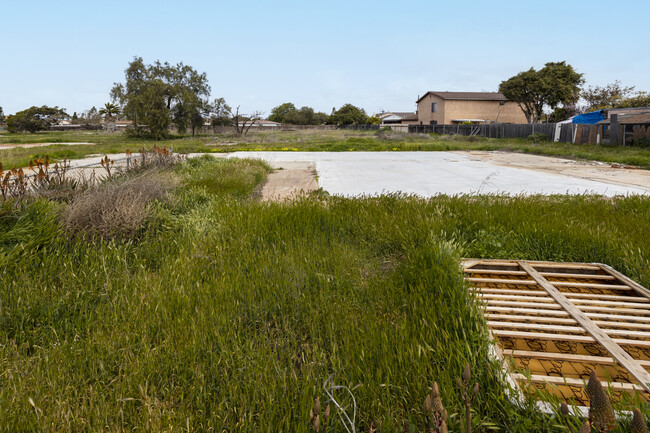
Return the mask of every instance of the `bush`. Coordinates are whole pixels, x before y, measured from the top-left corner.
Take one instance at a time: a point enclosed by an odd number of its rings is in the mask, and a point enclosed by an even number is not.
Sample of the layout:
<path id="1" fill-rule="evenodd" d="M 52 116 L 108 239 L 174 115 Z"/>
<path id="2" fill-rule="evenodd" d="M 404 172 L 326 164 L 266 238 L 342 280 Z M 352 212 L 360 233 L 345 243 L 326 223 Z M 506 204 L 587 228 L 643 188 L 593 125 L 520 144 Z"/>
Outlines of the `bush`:
<path id="1" fill-rule="evenodd" d="M 528 141 L 533 143 L 536 144 L 547 142 L 548 142 L 548 138 L 546 134 L 544 133 L 536 133 L 529 135 L 527 138 Z"/>
<path id="2" fill-rule="evenodd" d="M 149 172 L 126 180 L 111 181 L 90 190 L 74 199 L 66 208 L 62 216 L 62 221 L 64 228 L 73 233 L 85 234 L 106 239 L 115 238 L 127 238 L 137 235 L 143 227 L 150 214 L 150 203 L 154 200 L 161 200 L 165 198 L 168 192 L 174 185 L 174 178 L 167 174 Z"/>

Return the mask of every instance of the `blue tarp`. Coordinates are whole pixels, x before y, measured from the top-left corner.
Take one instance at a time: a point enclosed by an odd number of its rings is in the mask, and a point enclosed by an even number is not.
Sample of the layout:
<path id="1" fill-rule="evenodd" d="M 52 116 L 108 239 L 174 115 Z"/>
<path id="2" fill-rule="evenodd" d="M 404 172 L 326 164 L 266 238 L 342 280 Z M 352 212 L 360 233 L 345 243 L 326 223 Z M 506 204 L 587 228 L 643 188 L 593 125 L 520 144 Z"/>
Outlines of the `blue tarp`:
<path id="1" fill-rule="evenodd" d="M 572 123 L 579 124 L 595 124 L 604 119 L 603 110 L 598 110 L 598 111 L 581 114 L 574 116 Z"/>

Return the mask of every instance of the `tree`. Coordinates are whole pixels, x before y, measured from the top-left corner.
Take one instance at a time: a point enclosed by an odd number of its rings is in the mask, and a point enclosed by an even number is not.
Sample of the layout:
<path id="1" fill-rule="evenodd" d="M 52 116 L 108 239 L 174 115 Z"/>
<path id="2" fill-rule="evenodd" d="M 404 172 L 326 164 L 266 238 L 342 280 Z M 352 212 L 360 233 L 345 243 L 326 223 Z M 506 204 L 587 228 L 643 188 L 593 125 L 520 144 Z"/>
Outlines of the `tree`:
<path id="1" fill-rule="evenodd" d="M 262 114 L 260 111 L 256 111 L 249 115 L 240 115 L 239 112 L 239 106 L 238 106 L 232 120 L 232 123 L 238 134 L 245 135 L 253 125 L 257 121 L 262 118 Z"/>
<path id="2" fill-rule="evenodd" d="M 151 134 L 157 139 L 163 138 L 173 120 L 180 132 L 184 132 L 206 97 L 210 95 L 210 90 L 205 73 L 200 74 L 190 66 L 179 63 L 174 66 L 166 62 L 162 63 L 158 61 L 151 65 L 145 65 L 141 57 L 135 57 L 125 71 L 125 83 L 116 83 L 111 91 L 111 98 L 122 106 L 122 111 L 126 117 L 134 122 L 136 130 L 141 132 L 143 126 L 148 127 Z"/>
<path id="3" fill-rule="evenodd" d="M 349 103 L 344 105 L 339 109 L 335 111 L 329 116 L 328 123 L 337 125 L 341 126 L 345 125 L 358 124 L 365 124 L 367 117 L 366 111 Z"/>
<path id="4" fill-rule="evenodd" d="M 577 73 L 570 64 L 563 62 L 550 62 L 537 72 L 534 68 L 522 72 L 502 82 L 499 87 L 499 91 L 509 100 L 517 103 L 525 114 L 528 123 L 536 123 L 542 115 L 545 107 L 555 110 L 558 106 L 563 105 L 575 104 L 580 96 L 580 86 L 584 83 L 583 74 Z"/>
<path id="5" fill-rule="evenodd" d="M 118 106 L 112 103 L 106 103 L 105 106 L 100 109 L 99 112 L 100 115 L 104 116 L 105 120 L 108 121 L 112 121 L 114 117 L 120 114 L 120 110 Z M 74 113 L 73 120 L 76 116 L 76 113 Z"/>
<path id="6" fill-rule="evenodd" d="M 380 118 L 375 116 L 372 116 L 367 118 L 365 123 L 368 125 L 377 125 L 381 124 L 381 120 Z"/>
<path id="7" fill-rule="evenodd" d="M 28 109 L 16 113 L 7 118 L 7 128 L 10 133 L 23 132 L 27 132 L 34 133 L 41 130 L 46 130 L 53 124 L 64 118 L 68 117 L 64 110 L 57 107 L 49 107 L 45 106 L 39 107 L 33 106 Z"/>
<path id="8" fill-rule="evenodd" d="M 621 84 L 618 80 L 614 82 L 601 87 L 602 86 L 590 86 L 581 93 L 581 97 L 587 102 L 586 111 L 593 111 L 606 108 L 621 108 L 623 101 L 632 96 L 634 90 L 634 86 L 630 87 L 621 86 Z"/>
<path id="9" fill-rule="evenodd" d="M 0 125 L 4 125 L 5 123 L 5 118 L 2 107 L 0 107 Z"/>
<path id="10" fill-rule="evenodd" d="M 277 106 L 272 109 L 270 114 L 267 119 L 270 121 L 281 123 L 288 123 L 286 120 L 287 117 L 293 115 L 297 110 L 293 103 L 284 103 L 278 106 Z"/>
<path id="11" fill-rule="evenodd" d="M 220 126 L 228 126 L 232 124 L 231 117 L 232 115 L 231 108 L 226 102 L 224 98 L 218 98 L 212 101 L 209 105 L 209 111 L 207 114 L 211 121 L 211 125 L 213 126 L 213 130 Z"/>
<path id="12" fill-rule="evenodd" d="M 622 107 L 650 107 L 650 93 L 641 91 L 635 95 L 622 101 L 621 104 Z"/>
<path id="13" fill-rule="evenodd" d="M 325 123 L 328 117 L 325 113 L 315 112 L 313 108 L 306 106 L 297 109 L 293 103 L 285 103 L 271 109 L 271 115 L 269 115 L 268 120 L 276 122 L 297 125 L 317 125 Z"/>

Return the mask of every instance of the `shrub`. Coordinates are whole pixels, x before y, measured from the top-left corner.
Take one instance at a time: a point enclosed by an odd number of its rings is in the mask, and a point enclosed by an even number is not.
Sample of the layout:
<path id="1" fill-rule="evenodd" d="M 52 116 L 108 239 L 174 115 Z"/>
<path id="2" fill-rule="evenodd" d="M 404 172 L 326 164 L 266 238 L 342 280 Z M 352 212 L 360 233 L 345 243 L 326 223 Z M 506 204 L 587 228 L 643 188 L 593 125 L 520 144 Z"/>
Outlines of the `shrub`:
<path id="1" fill-rule="evenodd" d="M 544 133 L 536 133 L 529 135 L 527 138 L 528 141 L 533 143 L 536 144 L 543 143 L 548 141 L 548 136 Z"/>
<path id="2" fill-rule="evenodd" d="M 110 181 L 90 190 L 74 199 L 66 208 L 62 216 L 63 225 L 68 231 L 107 239 L 114 238 L 127 238 L 137 235 L 150 215 L 150 203 L 154 200 L 161 200 L 165 198 L 169 190 L 174 186 L 175 178 L 166 173 L 153 173 L 149 172 L 126 180 Z"/>

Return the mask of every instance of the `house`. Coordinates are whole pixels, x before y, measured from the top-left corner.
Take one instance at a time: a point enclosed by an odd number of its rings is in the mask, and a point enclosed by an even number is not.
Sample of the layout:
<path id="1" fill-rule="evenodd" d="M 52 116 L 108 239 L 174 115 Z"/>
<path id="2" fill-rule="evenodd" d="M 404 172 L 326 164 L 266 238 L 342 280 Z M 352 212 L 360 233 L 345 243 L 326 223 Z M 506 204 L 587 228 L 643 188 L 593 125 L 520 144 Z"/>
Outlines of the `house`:
<path id="1" fill-rule="evenodd" d="M 527 123 L 526 117 L 518 104 L 507 100 L 501 93 L 491 92 L 448 92 L 428 91 L 416 101 L 418 108 L 417 113 L 418 123 L 422 125 L 427 124 L 450 124 L 473 123 L 479 124 L 496 122 L 505 123 Z"/>
<path id="2" fill-rule="evenodd" d="M 383 112 L 375 115 L 375 117 L 381 118 L 381 125 L 391 125 L 400 124 L 405 125 L 418 123 L 417 114 L 413 112 Z"/>
<path id="3" fill-rule="evenodd" d="M 282 124 L 277 122 L 270 121 L 268 120 L 259 119 L 252 122 L 252 125 L 250 121 L 243 122 L 245 121 L 240 121 L 239 124 L 240 127 L 244 127 L 244 126 L 248 127 L 249 125 L 254 128 L 278 128 L 282 126 Z"/>

